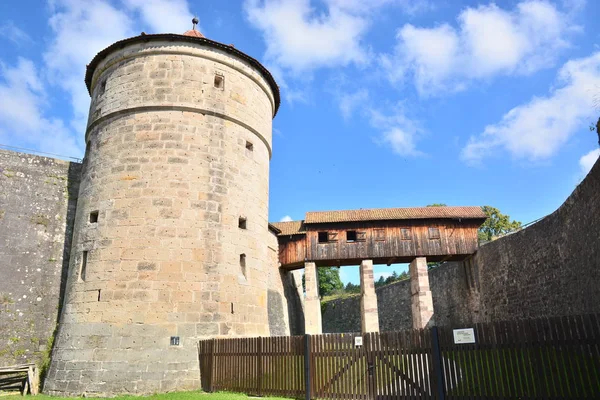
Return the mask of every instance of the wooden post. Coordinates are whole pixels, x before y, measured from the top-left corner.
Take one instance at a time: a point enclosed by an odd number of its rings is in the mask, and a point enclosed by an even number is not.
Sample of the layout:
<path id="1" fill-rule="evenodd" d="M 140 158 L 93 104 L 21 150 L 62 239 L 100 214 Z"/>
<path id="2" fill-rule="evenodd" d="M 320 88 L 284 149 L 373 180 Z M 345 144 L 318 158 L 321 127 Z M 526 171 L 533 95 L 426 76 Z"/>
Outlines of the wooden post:
<path id="1" fill-rule="evenodd" d="M 444 375 L 442 367 L 442 362 L 441 349 L 439 339 L 439 332 L 437 326 L 433 326 L 431 329 L 433 368 L 434 381 L 435 385 L 435 389 L 437 392 L 437 400 L 445 400 L 445 388 Z M 432 389 L 434 387 L 432 383 Z"/>
<path id="2" fill-rule="evenodd" d="M 215 338 L 211 339 L 210 348 L 210 360 L 209 358 L 210 371 L 209 378 L 208 391 L 212 393 L 213 391 L 214 380 L 215 360 L 215 339 L 213 339 Z"/>
<path id="3" fill-rule="evenodd" d="M 377 335 L 373 333 L 366 333 L 368 334 L 363 334 L 363 338 L 365 346 L 364 347 L 366 351 L 367 373 L 367 400 L 371 400 L 375 399 L 376 395 L 375 378 L 375 370 L 376 366 L 375 364 L 373 355 L 375 335 Z"/>
<path id="4" fill-rule="evenodd" d="M 258 340 L 257 359 L 257 392 L 258 396 L 262 396 L 262 377 L 263 373 L 262 368 L 262 356 L 263 338 L 259 336 Z"/>
<path id="5" fill-rule="evenodd" d="M 305 400 L 311 400 L 311 386 L 312 388 L 311 377 L 310 348 L 311 342 L 310 338 L 310 334 L 304 334 L 304 369 L 305 391 Z"/>

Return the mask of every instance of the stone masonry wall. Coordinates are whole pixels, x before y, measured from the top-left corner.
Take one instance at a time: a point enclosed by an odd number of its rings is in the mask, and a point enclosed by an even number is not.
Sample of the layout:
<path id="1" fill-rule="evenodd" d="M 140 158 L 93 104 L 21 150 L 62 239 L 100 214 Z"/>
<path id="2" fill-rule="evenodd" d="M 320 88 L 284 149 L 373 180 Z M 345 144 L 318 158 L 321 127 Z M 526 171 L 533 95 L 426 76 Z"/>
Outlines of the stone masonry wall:
<path id="1" fill-rule="evenodd" d="M 440 266 L 429 271 L 430 286 L 432 293 L 435 314 L 434 319 L 437 325 L 459 325 L 469 321 L 473 307 L 472 306 L 471 292 L 467 288 L 464 268 L 462 263 L 445 263 Z M 406 279 L 376 289 L 380 331 L 390 331 L 412 329 L 411 298 L 410 280 Z M 327 333 L 348 332 L 360 332 L 361 323 L 360 316 L 360 296 L 356 295 L 351 297 L 333 300 L 324 303 L 322 307 L 323 313 L 323 332 Z"/>
<path id="2" fill-rule="evenodd" d="M 40 365 L 47 361 L 58 316 L 68 263 L 79 182 L 81 165 L 64 161 L 27 154 L 0 150 L 0 366 L 29 362 L 35 362 Z"/>
<path id="3" fill-rule="evenodd" d="M 64 309 L 44 391 L 56 395 L 112 395 L 124 393 L 146 394 L 200 388 L 197 341 L 204 338 L 231 336 L 265 336 L 289 333 L 283 284 L 276 261 L 277 241 L 268 229 L 268 204 L 273 94 L 264 78 L 250 65 L 225 52 L 197 44 L 174 41 L 166 42 L 141 42 L 113 50 L 94 71 L 86 154 L 74 230 L 73 245 Z M 171 337 L 179 337 L 179 345 L 171 345 Z"/>
<path id="4" fill-rule="evenodd" d="M 474 258 L 473 269 L 480 298 L 480 312 L 473 319 L 483 321 L 595 313 L 600 311 L 600 161 L 595 166 L 558 210 L 530 227 L 482 246 Z"/>
<path id="5" fill-rule="evenodd" d="M 463 263 L 446 263 L 429 272 L 435 315 L 436 325 L 466 326 L 470 323 L 552 316 L 575 315 L 600 312 L 600 210 L 600 163 L 598 161 L 587 176 L 558 210 L 530 227 L 481 246 L 473 258 Z M 377 289 L 380 326 L 381 331 L 406 329 L 411 327 L 410 310 L 410 282 L 406 280 Z M 323 332 L 360 332 L 360 297 L 351 297 L 327 302 L 323 306 Z"/>

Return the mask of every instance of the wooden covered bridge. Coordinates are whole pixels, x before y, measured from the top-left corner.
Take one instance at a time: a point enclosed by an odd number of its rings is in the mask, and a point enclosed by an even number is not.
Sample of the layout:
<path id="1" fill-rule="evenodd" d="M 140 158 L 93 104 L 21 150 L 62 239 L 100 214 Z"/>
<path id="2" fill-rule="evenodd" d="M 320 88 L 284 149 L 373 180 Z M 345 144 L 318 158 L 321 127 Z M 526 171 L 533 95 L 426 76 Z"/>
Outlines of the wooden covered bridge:
<path id="1" fill-rule="evenodd" d="M 304 220 L 274 223 L 272 227 L 278 235 L 280 268 L 288 270 L 304 268 L 306 292 L 305 299 L 305 332 L 312 334 L 322 334 L 320 303 L 316 268 L 326 266 L 360 265 L 362 332 L 375 332 L 379 331 L 377 304 L 374 286 L 373 264 L 410 263 L 409 271 L 411 280 L 413 328 L 423 328 L 433 324 L 433 305 L 426 262 L 461 261 L 474 254 L 478 246 L 478 229 L 487 218 L 481 207 L 443 207 L 397 208 L 307 212 Z"/>

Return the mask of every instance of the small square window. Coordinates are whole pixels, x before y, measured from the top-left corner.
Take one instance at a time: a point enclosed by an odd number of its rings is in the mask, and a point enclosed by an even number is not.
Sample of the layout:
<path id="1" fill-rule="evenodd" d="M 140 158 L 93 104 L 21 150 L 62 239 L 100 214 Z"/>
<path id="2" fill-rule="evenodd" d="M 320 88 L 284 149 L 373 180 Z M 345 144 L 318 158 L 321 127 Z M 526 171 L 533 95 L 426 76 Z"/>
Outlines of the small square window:
<path id="1" fill-rule="evenodd" d="M 221 90 L 224 90 L 224 76 L 219 74 L 216 74 L 214 78 L 214 87 Z"/>
<path id="2" fill-rule="evenodd" d="M 239 217 L 238 225 L 240 229 L 247 229 L 247 219 L 243 217 Z"/>
<path id="3" fill-rule="evenodd" d="M 249 141 L 246 141 L 246 145 L 245 146 L 247 150 L 252 151 L 253 151 L 253 143 Z"/>
<path id="4" fill-rule="evenodd" d="M 357 240 L 357 232 L 355 231 L 346 231 L 346 241 L 349 242 L 356 242 Z"/>
<path id="5" fill-rule="evenodd" d="M 89 222 L 92 223 L 98 223 L 99 211 L 93 211 L 90 213 Z"/>
<path id="6" fill-rule="evenodd" d="M 435 227 L 429 227 L 429 239 L 440 239 L 440 233 L 439 228 Z"/>
<path id="7" fill-rule="evenodd" d="M 411 240 L 412 237 L 410 228 L 401 228 L 401 240 Z"/>
<path id="8" fill-rule="evenodd" d="M 379 229 L 374 229 L 374 237 L 376 241 L 385 241 L 386 237 L 385 236 L 385 229 L 383 229 L 377 228 Z"/>
<path id="9" fill-rule="evenodd" d="M 171 336 L 170 339 L 170 345 L 173 346 L 179 346 L 180 344 L 180 337 L 178 336 Z"/>
<path id="10" fill-rule="evenodd" d="M 318 243 L 327 243 L 328 241 L 328 232 L 318 232 Z"/>

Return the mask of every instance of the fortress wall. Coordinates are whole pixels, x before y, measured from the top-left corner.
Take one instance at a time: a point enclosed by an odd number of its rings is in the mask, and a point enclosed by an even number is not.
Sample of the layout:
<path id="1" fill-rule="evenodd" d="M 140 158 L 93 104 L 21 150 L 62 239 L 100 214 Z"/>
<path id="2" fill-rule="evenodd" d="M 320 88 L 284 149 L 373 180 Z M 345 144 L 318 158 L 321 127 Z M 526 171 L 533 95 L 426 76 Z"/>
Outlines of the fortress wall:
<path id="1" fill-rule="evenodd" d="M 600 162 L 596 162 L 595 166 L 559 209 L 534 225 L 515 233 L 482 246 L 474 258 L 474 275 L 478 277 L 478 286 L 480 297 L 480 315 L 475 319 L 484 321 L 591 313 L 600 312 Z"/>
<path id="2" fill-rule="evenodd" d="M 473 309 L 474 295 L 467 287 L 464 267 L 462 263 L 446 263 L 429 271 L 430 285 L 432 293 L 435 313 L 434 317 L 438 325 L 458 325 L 470 321 Z M 391 331 L 408 329 L 412 328 L 410 280 L 406 279 L 376 289 L 378 307 L 380 331 Z M 360 295 L 329 301 L 323 305 L 323 329 L 324 333 L 347 332 L 359 332 L 361 327 L 360 312 Z"/>
<path id="3" fill-rule="evenodd" d="M 80 164 L 27 154 L 0 150 L 0 366 L 29 362 L 37 362 L 39 366 L 50 352 L 49 344 L 55 330 L 68 262 L 81 166 Z"/>
<path id="4" fill-rule="evenodd" d="M 600 161 L 558 210 L 530 227 L 481 246 L 475 256 L 465 263 L 446 263 L 429 272 L 435 313 L 434 317 L 438 325 L 464 326 L 474 322 L 482 322 L 551 316 L 574 315 L 600 312 L 600 210 Z M 377 289 L 380 329 L 384 331 L 411 328 L 410 281 L 406 280 Z M 323 332 L 360 332 L 360 296 L 326 302 L 323 308 Z"/>

